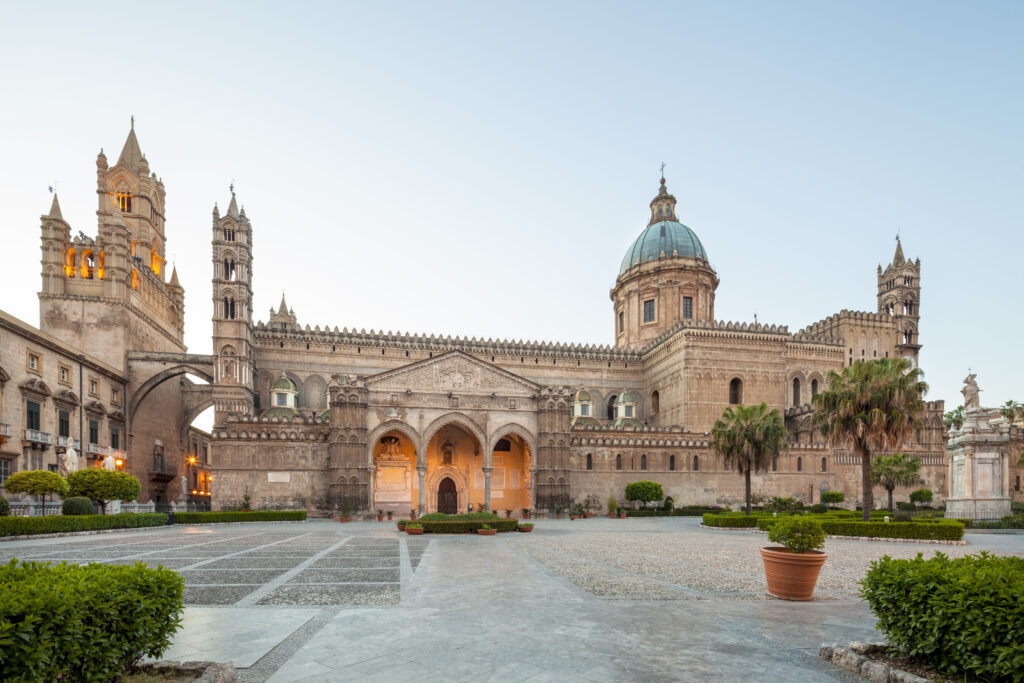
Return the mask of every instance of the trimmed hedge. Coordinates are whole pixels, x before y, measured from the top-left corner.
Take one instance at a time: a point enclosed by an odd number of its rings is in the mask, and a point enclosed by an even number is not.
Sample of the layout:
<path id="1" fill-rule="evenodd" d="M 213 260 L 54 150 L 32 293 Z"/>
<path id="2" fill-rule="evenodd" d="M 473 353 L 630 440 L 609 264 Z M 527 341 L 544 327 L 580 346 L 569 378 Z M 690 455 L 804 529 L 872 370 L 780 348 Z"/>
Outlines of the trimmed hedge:
<path id="1" fill-rule="evenodd" d="M 703 515 L 703 525 L 711 527 L 746 528 L 753 528 L 757 526 L 758 522 L 761 517 L 752 515 L 748 516 L 723 515 L 707 513 Z"/>
<path id="2" fill-rule="evenodd" d="M 1020 644 L 1024 628 L 1024 612 L 1020 603 L 1024 581 L 1024 558 L 983 554 L 952 559 L 940 553 L 925 561 L 920 553 L 914 560 L 899 560 L 886 557 L 873 562 L 862 584 L 861 592 L 877 619 L 877 628 L 885 634 L 888 645 L 899 653 L 955 678 L 1009 681 L 1024 681 L 1024 648 Z"/>
<path id="3" fill-rule="evenodd" d="M 50 516 L 30 517 L 0 517 L 0 537 L 41 534 L 74 532 L 124 528 L 154 527 L 166 525 L 168 516 L 161 513 L 122 513 L 113 515 Z"/>
<path id="4" fill-rule="evenodd" d="M 7 499 L 0 495 L 0 517 L 10 515 L 10 504 Z"/>
<path id="5" fill-rule="evenodd" d="M 500 532 L 506 532 L 515 531 L 519 520 L 511 519 L 477 520 L 425 521 L 419 518 L 416 522 L 421 523 L 425 533 L 452 534 L 474 533 L 486 524 Z"/>
<path id="6" fill-rule="evenodd" d="M 880 538 L 896 538 L 938 540 L 962 540 L 965 528 L 956 520 L 930 520 L 919 522 L 869 522 L 840 520 L 823 518 L 818 520 L 826 534 L 832 536 L 846 536 Z M 757 527 L 768 532 L 781 518 L 762 518 L 757 521 Z"/>
<path id="7" fill-rule="evenodd" d="M 484 512 L 479 512 L 456 514 L 455 515 L 435 512 L 423 515 L 415 520 L 428 522 L 441 521 L 484 521 L 489 522 L 500 518 L 495 514 Z"/>
<path id="8" fill-rule="evenodd" d="M 51 564 L 13 561 L 0 568 L 0 671 L 4 680 L 33 681 L 108 681 L 117 679 L 127 668 L 144 656 L 158 657 L 170 646 L 172 637 L 180 626 L 183 607 L 184 581 L 180 574 L 165 568 L 149 568 L 140 562 L 131 566 Z"/>
<path id="9" fill-rule="evenodd" d="M 694 517 L 701 516 L 709 513 L 714 514 L 724 512 L 720 509 L 704 508 L 682 508 L 673 510 L 657 509 L 645 509 L 635 510 L 625 509 L 626 517 L 660 517 L 671 516 Z"/>
<path id="10" fill-rule="evenodd" d="M 174 518 L 175 524 L 220 523 L 266 521 L 305 521 L 308 513 L 304 510 L 288 510 L 286 511 L 255 511 L 187 512 L 175 513 Z"/>
<path id="11" fill-rule="evenodd" d="M 64 500 L 62 504 L 62 512 L 64 515 L 77 516 L 91 515 L 95 513 L 93 502 L 89 498 L 83 497 L 71 497 Z"/>

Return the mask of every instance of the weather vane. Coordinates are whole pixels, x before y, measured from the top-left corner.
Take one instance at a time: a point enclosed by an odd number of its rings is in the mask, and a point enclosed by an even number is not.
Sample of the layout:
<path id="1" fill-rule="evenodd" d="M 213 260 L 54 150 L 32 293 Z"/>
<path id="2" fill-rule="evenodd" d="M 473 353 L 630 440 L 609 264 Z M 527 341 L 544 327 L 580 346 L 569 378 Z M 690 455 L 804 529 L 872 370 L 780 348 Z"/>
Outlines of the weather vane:
<path id="1" fill-rule="evenodd" d="M 664 169 L 666 165 L 663 161 L 661 164 L 660 170 L 661 174 L 661 178 L 664 179 Z"/>
<path id="2" fill-rule="evenodd" d="M 233 195 L 234 193 L 234 179 L 232 179 L 231 183 L 229 186 L 230 191 Z"/>

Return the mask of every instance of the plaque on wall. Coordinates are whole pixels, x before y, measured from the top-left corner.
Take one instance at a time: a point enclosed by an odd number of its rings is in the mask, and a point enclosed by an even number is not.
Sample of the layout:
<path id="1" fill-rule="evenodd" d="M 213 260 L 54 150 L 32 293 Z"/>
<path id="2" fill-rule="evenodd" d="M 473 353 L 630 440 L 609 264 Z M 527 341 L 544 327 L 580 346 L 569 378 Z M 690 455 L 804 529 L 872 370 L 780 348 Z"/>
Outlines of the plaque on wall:
<path id="1" fill-rule="evenodd" d="M 267 479 L 268 483 L 290 483 L 290 472 L 267 472 Z"/>

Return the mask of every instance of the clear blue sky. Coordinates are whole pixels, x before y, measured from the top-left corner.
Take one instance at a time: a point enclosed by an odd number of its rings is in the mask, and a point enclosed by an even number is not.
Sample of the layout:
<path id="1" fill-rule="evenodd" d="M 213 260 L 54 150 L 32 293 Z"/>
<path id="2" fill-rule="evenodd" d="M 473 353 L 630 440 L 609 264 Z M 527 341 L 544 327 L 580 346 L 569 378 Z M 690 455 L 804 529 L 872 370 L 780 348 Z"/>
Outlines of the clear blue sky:
<path id="1" fill-rule="evenodd" d="M 699 234 L 720 277 L 716 311 L 720 318 L 786 324 L 793 331 L 843 308 L 875 310 L 875 265 L 889 263 L 898 230 L 908 257 L 923 260 L 922 361 L 935 398 L 956 406 L 968 365 L 977 373 L 985 405 L 1024 399 L 1024 363 L 1020 362 L 1024 175 L 1024 3 L 921 2 L 463 3 L 28 3 L 9 8 L 0 27 L 0 216 L 5 246 L 0 307 L 32 323 L 38 323 L 39 215 L 49 209 L 47 187 L 56 179 L 64 215 L 74 228 L 95 235 L 95 156 L 101 146 L 115 160 L 134 114 L 141 147 L 168 190 L 168 249 L 187 291 L 187 342 L 194 352 L 210 352 L 210 212 L 215 201 L 225 208 L 232 179 L 254 225 L 256 313 L 263 320 L 284 289 L 301 323 L 476 336 L 611 343 L 613 319 L 608 295 L 625 249 L 645 225 L 662 160 L 680 219 Z"/>

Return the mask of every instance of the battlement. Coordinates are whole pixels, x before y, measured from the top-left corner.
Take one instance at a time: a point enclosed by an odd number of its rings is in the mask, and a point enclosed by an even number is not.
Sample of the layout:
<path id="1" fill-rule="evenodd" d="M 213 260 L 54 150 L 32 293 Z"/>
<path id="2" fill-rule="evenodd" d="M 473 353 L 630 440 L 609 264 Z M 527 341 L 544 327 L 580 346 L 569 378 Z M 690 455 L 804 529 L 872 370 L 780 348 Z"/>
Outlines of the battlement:
<path id="1" fill-rule="evenodd" d="M 805 327 L 797 334 L 815 337 L 830 337 L 835 339 L 838 344 L 844 343 L 842 339 L 837 332 L 839 326 L 843 324 L 867 325 L 892 327 L 896 324 L 894 318 L 888 314 L 862 311 L 853 311 L 844 309 L 839 312 Z"/>
<path id="2" fill-rule="evenodd" d="M 778 341 L 782 340 L 839 346 L 841 341 L 824 333 L 808 333 L 804 331 L 794 334 L 789 332 L 788 326 L 772 324 L 709 320 L 684 320 L 677 323 L 656 338 L 641 350 L 644 355 L 648 355 L 662 344 L 675 337 L 681 332 L 695 332 L 739 334 L 753 335 L 766 340 Z"/>

